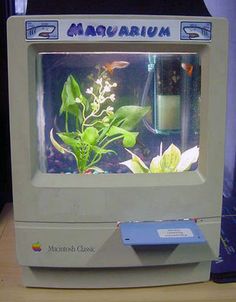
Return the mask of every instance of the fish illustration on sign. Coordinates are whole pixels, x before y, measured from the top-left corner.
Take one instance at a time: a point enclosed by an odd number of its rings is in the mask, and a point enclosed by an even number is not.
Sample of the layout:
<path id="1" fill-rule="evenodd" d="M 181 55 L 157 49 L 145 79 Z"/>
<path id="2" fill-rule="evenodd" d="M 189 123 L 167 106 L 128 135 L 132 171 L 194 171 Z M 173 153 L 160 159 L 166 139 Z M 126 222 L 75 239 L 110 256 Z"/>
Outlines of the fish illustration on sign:
<path id="1" fill-rule="evenodd" d="M 56 27 L 57 26 L 51 25 L 45 25 L 40 26 L 35 26 L 27 29 L 27 36 L 28 40 L 29 38 L 48 39 L 50 36 L 54 31 Z"/>
<path id="2" fill-rule="evenodd" d="M 189 39 L 197 39 L 202 40 L 200 39 L 207 40 L 205 39 L 210 40 L 211 38 L 211 30 L 205 27 L 197 26 L 198 25 L 194 25 L 192 26 L 185 26 L 183 27 L 183 31 L 187 34 Z"/>
<path id="3" fill-rule="evenodd" d="M 105 70 L 111 74 L 113 74 L 114 69 L 122 69 L 127 67 L 130 63 L 126 61 L 114 61 L 111 63 L 106 63 L 103 67 Z"/>
<path id="4" fill-rule="evenodd" d="M 189 63 L 181 63 L 181 67 L 182 67 L 184 71 L 185 69 L 185 71 L 189 77 L 191 77 L 193 72 L 193 65 Z"/>

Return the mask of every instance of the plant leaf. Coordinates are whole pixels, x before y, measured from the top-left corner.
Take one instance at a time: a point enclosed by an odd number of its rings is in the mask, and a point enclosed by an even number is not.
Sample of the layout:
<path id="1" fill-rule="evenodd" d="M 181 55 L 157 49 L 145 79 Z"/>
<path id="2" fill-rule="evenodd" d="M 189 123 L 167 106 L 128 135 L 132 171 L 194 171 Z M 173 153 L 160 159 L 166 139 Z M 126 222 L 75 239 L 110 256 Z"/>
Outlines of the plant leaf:
<path id="1" fill-rule="evenodd" d="M 75 137 L 72 137 L 70 133 L 57 133 L 57 134 L 65 144 L 71 146 L 73 148 L 77 148 L 79 143 L 79 140 L 74 138 Z"/>
<path id="2" fill-rule="evenodd" d="M 178 173 L 179 172 L 182 172 L 190 169 L 192 164 L 198 161 L 199 153 L 199 149 L 196 145 L 195 147 L 189 149 L 182 153 L 180 161 L 176 169 Z"/>
<path id="3" fill-rule="evenodd" d="M 132 155 L 132 159 L 127 161 L 126 161 L 119 163 L 126 166 L 134 173 L 148 173 L 150 172 L 148 168 L 142 160 L 136 155 L 130 151 L 131 150 L 125 149 Z"/>
<path id="4" fill-rule="evenodd" d="M 114 121 L 113 126 L 118 126 L 128 131 L 131 131 L 140 121 L 148 112 L 150 109 L 150 107 L 132 106 L 122 106 L 116 111 L 112 117 L 113 122 Z"/>
<path id="5" fill-rule="evenodd" d="M 138 133 L 134 132 L 135 133 L 130 132 L 126 134 L 123 139 L 123 146 L 127 148 L 131 148 L 135 146 L 136 142 L 136 140 Z"/>
<path id="6" fill-rule="evenodd" d="M 54 138 L 53 133 L 53 129 L 51 129 L 50 132 L 50 139 L 52 143 L 52 144 L 59 152 L 63 154 L 68 153 L 72 154 L 74 157 L 76 161 L 76 162 L 78 166 L 78 160 L 76 155 L 71 151 L 61 146 Z"/>
<path id="7" fill-rule="evenodd" d="M 168 149 L 164 152 L 159 162 L 157 170 L 158 170 L 157 173 L 161 173 L 176 172 L 177 165 L 179 164 L 181 156 L 181 153 L 179 149 L 173 144 L 171 144 Z"/>
<path id="8" fill-rule="evenodd" d="M 84 160 L 81 157 L 83 153 L 81 153 L 81 148 L 80 150 L 81 144 L 81 140 L 78 138 L 73 137 L 73 133 L 69 133 L 65 132 L 66 133 L 57 133 L 57 134 L 60 138 L 66 145 L 70 146 L 73 151 L 74 152 L 70 151 L 68 152 L 74 155 L 73 156 L 76 158 L 77 166 L 82 163 L 80 162 Z M 74 134 L 75 136 L 75 133 Z"/>
<path id="9" fill-rule="evenodd" d="M 79 85 L 75 79 L 72 75 L 69 75 L 65 83 L 64 84 L 63 89 L 61 95 L 62 102 L 60 110 L 60 115 L 64 112 L 69 112 L 74 115 L 79 117 L 80 113 L 80 110 L 77 102 L 76 101 L 77 97 L 85 106 L 87 102 L 87 101 L 85 97 L 82 94 Z"/>
<path id="10" fill-rule="evenodd" d="M 110 126 L 104 126 L 102 130 L 102 131 L 99 136 L 98 141 L 101 141 L 106 135 L 106 134 L 109 130 Z"/>
<path id="11" fill-rule="evenodd" d="M 153 173 L 160 173 L 161 167 L 160 163 L 161 157 L 162 156 L 157 155 L 157 156 L 153 158 L 150 164 L 150 172 Z"/>
<path id="12" fill-rule="evenodd" d="M 106 134 L 108 136 L 113 136 L 121 134 L 124 136 L 123 139 L 123 146 L 127 148 L 132 148 L 136 143 L 136 139 L 139 133 L 137 132 L 131 132 L 124 129 L 116 126 L 112 126 Z"/>
<path id="13" fill-rule="evenodd" d="M 87 127 L 83 133 L 82 133 L 81 137 L 83 141 L 90 145 L 95 145 L 98 139 L 99 135 L 98 130 L 94 127 L 88 127 L 88 129 Z"/>

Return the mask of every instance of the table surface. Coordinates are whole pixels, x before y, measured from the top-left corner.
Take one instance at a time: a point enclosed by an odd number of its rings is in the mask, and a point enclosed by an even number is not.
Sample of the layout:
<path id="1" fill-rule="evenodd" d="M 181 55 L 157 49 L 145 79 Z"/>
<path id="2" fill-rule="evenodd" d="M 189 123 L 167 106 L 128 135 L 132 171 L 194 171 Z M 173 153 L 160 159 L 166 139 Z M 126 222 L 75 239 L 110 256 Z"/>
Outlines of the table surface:
<path id="1" fill-rule="evenodd" d="M 0 216 L 0 302 L 31 302 L 62 301 L 97 302 L 101 301 L 106 302 L 129 302 L 158 302 L 183 301 L 190 302 L 205 301 L 213 302 L 222 301 L 220 302 L 236 301 L 236 283 L 221 284 L 217 284 L 211 281 L 202 283 L 183 285 L 155 287 L 147 288 L 125 289 L 77 289 L 51 289 L 29 288 L 24 288 L 21 283 L 21 270 L 16 260 L 13 215 L 12 204 L 6 204 L 3 211 Z"/>

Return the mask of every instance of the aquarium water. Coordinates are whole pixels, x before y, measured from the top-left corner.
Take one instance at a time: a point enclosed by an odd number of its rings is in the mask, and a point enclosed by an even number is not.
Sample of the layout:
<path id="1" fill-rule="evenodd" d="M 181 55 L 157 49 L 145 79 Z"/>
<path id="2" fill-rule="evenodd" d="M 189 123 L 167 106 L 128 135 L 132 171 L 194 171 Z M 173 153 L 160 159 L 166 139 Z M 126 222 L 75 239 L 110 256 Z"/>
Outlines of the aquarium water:
<path id="1" fill-rule="evenodd" d="M 201 87 L 201 66 L 198 53 L 161 53 L 109 52 L 47 52 L 42 52 L 37 55 L 37 107 L 38 149 L 40 170 L 45 173 L 61 173 L 65 174 L 78 173 L 94 174 L 107 173 L 176 173 L 194 170 L 198 167 Z"/>

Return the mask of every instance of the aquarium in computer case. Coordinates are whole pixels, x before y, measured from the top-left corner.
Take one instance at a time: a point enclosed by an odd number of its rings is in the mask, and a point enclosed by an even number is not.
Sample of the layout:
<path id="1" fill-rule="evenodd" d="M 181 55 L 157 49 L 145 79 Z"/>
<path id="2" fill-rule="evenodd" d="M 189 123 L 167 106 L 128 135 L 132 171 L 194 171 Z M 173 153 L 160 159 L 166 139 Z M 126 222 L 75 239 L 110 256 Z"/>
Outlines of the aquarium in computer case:
<path id="1" fill-rule="evenodd" d="M 11 132 L 15 222 L 17 255 L 19 264 L 23 267 L 23 281 L 26 286 L 57 287 L 129 287 L 184 283 L 208 280 L 211 260 L 218 256 L 220 222 L 226 92 L 227 27 L 225 20 L 204 17 L 116 16 L 65 16 L 41 16 L 11 17 L 8 22 L 8 44 Z"/>

